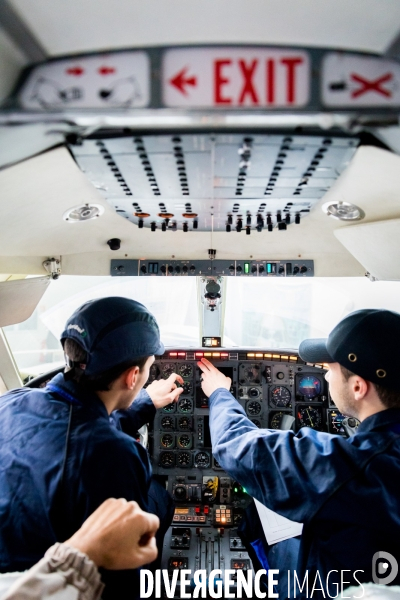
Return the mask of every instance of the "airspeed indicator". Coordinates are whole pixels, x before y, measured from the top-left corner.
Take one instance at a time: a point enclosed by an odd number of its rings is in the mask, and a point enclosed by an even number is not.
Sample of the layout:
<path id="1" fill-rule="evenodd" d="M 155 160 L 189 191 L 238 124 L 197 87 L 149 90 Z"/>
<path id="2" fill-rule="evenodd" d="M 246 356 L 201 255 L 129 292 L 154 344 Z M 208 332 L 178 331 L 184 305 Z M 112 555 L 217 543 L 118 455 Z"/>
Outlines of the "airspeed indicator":
<path id="1" fill-rule="evenodd" d="M 270 391 L 270 400 L 273 405 L 277 407 L 287 407 L 290 405 L 291 397 L 291 393 L 286 387 L 282 386 L 274 386 Z"/>

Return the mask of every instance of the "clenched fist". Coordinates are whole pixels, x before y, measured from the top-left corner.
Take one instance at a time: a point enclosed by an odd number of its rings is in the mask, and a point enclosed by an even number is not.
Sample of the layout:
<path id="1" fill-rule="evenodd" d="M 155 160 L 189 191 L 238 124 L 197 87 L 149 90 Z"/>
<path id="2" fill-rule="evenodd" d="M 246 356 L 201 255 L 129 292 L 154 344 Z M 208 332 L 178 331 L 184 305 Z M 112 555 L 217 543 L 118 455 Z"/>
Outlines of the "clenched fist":
<path id="1" fill-rule="evenodd" d="M 80 528 L 65 544 L 75 548 L 87 555 L 97 566 L 112 570 L 133 569 L 152 562 L 156 559 L 158 551 L 156 546 L 155 535 L 159 527 L 159 520 L 157 516 L 143 511 L 136 502 L 123 499 L 116 499 L 110 498 L 103 503 L 83 524 Z"/>

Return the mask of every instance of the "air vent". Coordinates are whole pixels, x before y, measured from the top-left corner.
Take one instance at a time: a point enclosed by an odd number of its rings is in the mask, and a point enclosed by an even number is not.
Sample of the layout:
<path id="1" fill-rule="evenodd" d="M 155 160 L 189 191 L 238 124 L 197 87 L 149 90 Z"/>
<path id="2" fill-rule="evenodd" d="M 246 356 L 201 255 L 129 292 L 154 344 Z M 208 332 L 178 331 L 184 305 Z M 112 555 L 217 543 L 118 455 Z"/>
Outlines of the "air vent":
<path id="1" fill-rule="evenodd" d="M 72 223 L 75 222 L 86 221 L 100 217 L 103 213 L 104 209 L 101 205 L 93 204 L 85 204 L 83 205 L 74 207 L 65 212 L 63 216 L 64 220 Z"/>

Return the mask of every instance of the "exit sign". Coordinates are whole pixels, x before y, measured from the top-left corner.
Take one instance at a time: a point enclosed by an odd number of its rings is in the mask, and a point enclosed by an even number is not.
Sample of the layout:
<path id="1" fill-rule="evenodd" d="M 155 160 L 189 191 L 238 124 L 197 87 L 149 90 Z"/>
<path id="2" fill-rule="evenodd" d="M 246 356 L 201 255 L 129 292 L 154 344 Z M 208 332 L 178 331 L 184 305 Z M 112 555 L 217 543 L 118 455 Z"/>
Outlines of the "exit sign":
<path id="1" fill-rule="evenodd" d="M 253 108 L 271 109 L 278 108 L 303 107 L 308 104 L 310 95 L 310 60 L 308 52 L 299 50 L 259 48 L 218 47 L 216 48 L 184 48 L 167 50 L 163 56 L 162 87 L 164 104 L 169 107 Z"/>

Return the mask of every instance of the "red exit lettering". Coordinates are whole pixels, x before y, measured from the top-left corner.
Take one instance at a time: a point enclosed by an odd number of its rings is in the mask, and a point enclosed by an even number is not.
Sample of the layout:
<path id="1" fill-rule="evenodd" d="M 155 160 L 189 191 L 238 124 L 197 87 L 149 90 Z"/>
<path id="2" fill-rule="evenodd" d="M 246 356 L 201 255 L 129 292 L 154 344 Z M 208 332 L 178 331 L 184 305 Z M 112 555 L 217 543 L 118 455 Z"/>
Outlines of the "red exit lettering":
<path id="1" fill-rule="evenodd" d="M 222 87 L 231 81 L 223 75 L 223 68 L 229 65 L 233 62 L 229 59 L 222 59 L 215 61 L 214 68 L 215 92 L 215 104 L 222 105 L 231 104 L 233 100 L 224 97 L 222 91 Z"/>
<path id="2" fill-rule="evenodd" d="M 246 102 L 253 106 L 261 105 L 262 90 L 257 88 L 256 76 L 260 68 L 261 61 L 257 59 L 246 61 L 240 58 L 237 62 L 228 58 L 214 60 L 214 105 L 244 105 Z M 284 99 L 286 104 L 290 105 L 296 102 L 297 67 L 303 64 L 303 57 L 284 57 L 277 59 L 273 58 L 265 60 L 265 70 L 262 78 L 265 80 L 264 99 L 265 105 L 272 105 L 276 103 L 278 80 L 278 71 L 284 69 Z M 228 95 L 228 87 L 238 91 L 236 98 Z"/>

